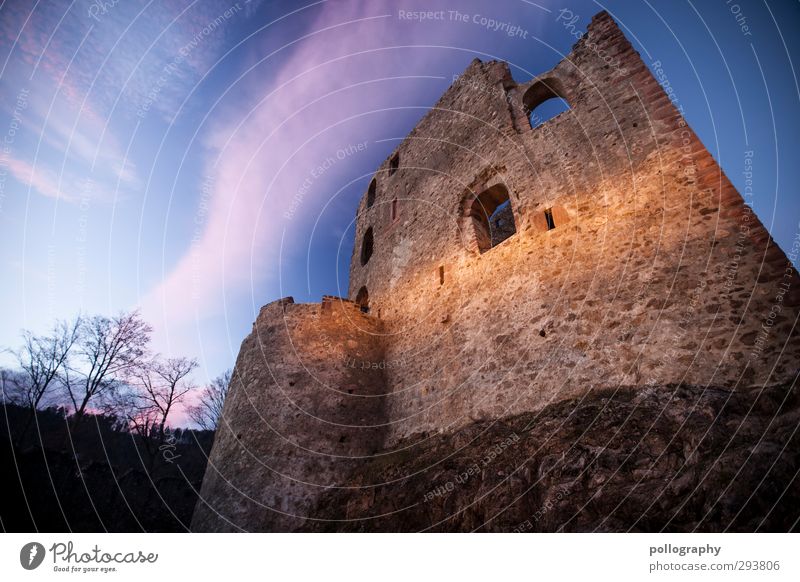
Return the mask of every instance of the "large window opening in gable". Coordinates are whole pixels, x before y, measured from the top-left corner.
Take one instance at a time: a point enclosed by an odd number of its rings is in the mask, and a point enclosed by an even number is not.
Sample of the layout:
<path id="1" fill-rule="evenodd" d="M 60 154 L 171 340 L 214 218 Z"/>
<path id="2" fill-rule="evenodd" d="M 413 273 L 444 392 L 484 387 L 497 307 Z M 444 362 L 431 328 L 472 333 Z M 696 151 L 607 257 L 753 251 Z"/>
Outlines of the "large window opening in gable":
<path id="1" fill-rule="evenodd" d="M 562 83 L 557 78 L 548 78 L 536 82 L 523 94 L 523 105 L 529 120 L 531 128 L 536 128 L 545 122 L 570 109 Z"/>
<path id="2" fill-rule="evenodd" d="M 375 202 L 377 185 L 375 177 L 373 178 L 369 185 L 367 196 L 367 202 L 366 204 L 367 208 L 371 208 Z"/>
<path id="3" fill-rule="evenodd" d="M 479 194 L 473 201 L 470 207 L 469 214 L 479 252 L 484 253 L 507 239 L 516 233 L 516 227 L 508 191 L 504 185 L 498 184 Z"/>
<path id="4" fill-rule="evenodd" d="M 366 265 L 373 253 L 373 247 L 374 243 L 373 236 L 373 230 L 371 226 L 365 233 L 362 242 L 361 251 L 361 255 L 360 257 L 362 266 Z"/>

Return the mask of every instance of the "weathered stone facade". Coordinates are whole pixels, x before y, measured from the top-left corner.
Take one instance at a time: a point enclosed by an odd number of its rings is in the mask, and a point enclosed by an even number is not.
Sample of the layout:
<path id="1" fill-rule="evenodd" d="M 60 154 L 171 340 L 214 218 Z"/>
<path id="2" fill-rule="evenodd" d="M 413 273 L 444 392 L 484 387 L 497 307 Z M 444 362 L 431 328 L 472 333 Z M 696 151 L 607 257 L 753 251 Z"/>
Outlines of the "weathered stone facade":
<path id="1" fill-rule="evenodd" d="M 385 482 L 367 483 L 363 468 L 475 426 L 557 408 L 560 402 L 584 403 L 617 388 L 638 393 L 681 384 L 739 392 L 781 385 L 789 392 L 800 367 L 800 346 L 794 328 L 800 303 L 800 280 L 782 250 L 778 248 L 607 13 L 600 13 L 563 62 L 535 79 L 517 84 L 506 63 L 474 61 L 378 170 L 358 209 L 350 278 L 350 301 L 328 298 L 320 305 L 296 305 L 287 299 L 265 306 L 242 346 L 193 525 L 200 530 L 294 530 L 319 528 L 319 523 L 369 523 L 392 504 L 374 497 Z M 554 95 L 567 100 L 569 110 L 538 125 L 536 105 Z M 379 528 L 392 529 L 391 520 L 381 519 Z M 335 500 L 339 509 L 319 505 Z M 385 471 L 367 471 L 385 480 Z M 398 517 L 396 524 L 420 521 Z M 434 449 L 446 457 L 457 452 Z"/>

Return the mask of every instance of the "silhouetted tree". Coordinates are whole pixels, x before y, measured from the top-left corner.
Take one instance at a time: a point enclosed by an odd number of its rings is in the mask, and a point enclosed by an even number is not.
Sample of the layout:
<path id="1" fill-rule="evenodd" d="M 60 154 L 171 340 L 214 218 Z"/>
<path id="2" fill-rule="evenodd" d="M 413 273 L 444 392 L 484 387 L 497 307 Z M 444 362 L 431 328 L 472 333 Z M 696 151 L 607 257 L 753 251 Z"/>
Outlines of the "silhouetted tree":
<path id="1" fill-rule="evenodd" d="M 169 415 L 177 404 L 195 387 L 186 380 L 188 376 L 198 365 L 195 360 L 182 357 L 160 360 L 156 358 L 144 362 L 132 370 L 131 376 L 137 389 L 134 398 L 136 402 L 136 408 L 140 416 L 145 416 L 151 419 L 150 425 L 151 429 L 150 437 L 155 437 L 158 442 L 163 442 Z"/>
<path id="2" fill-rule="evenodd" d="M 188 408 L 188 412 L 191 419 L 202 429 L 214 431 L 217 427 L 222 414 L 223 405 L 230 386 L 232 375 L 232 371 L 228 370 L 213 380 L 211 384 L 204 387 L 199 396 L 198 403 Z"/>
<path id="3" fill-rule="evenodd" d="M 23 331 L 23 346 L 15 354 L 19 366 L 27 381 L 23 388 L 24 392 L 21 396 L 23 405 L 33 408 L 37 408 L 43 398 L 50 388 L 55 385 L 60 371 L 67 363 L 70 352 L 78 339 L 82 319 L 78 318 L 72 323 L 58 322 L 49 335 L 37 336 L 28 331 Z"/>
<path id="4" fill-rule="evenodd" d="M 17 378 L 16 385 L 19 404 L 29 408 L 30 414 L 26 423 L 16 438 L 21 443 L 34 417 L 37 409 L 46 395 L 56 384 L 61 371 L 66 369 L 71 352 L 79 338 L 82 321 L 79 316 L 74 322 L 57 322 L 49 335 L 35 335 L 28 331 L 23 331 L 23 346 L 15 353 L 21 372 L 21 378 Z"/>
<path id="5" fill-rule="evenodd" d="M 123 313 L 113 317 L 95 316 L 82 320 L 76 348 L 76 361 L 65 367 L 62 377 L 63 384 L 73 407 L 75 425 L 83 418 L 91 401 L 106 396 L 112 396 L 132 370 L 146 358 L 152 328 L 141 317 L 138 311 Z"/>

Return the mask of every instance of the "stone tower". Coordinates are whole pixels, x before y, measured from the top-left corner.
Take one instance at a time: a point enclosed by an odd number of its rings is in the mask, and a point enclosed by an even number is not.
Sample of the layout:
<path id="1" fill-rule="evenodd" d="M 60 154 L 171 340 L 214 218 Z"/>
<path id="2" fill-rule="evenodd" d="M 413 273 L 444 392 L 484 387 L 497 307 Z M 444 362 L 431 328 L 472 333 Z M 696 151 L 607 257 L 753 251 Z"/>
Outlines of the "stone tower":
<path id="1" fill-rule="evenodd" d="M 515 81 L 506 63 L 473 61 L 377 171 L 357 209 L 356 242 L 351 261 L 349 300 L 325 296 L 321 304 L 295 304 L 290 297 L 264 306 L 240 352 L 193 523 L 195 530 L 313 530 L 318 523 L 359 522 L 374 517 L 380 482 L 370 483 L 371 472 L 397 462 L 398 450 L 413 456 L 415 444 L 454 434 L 475 425 L 547 410 L 561 402 L 581 402 L 612 389 L 647 395 L 674 385 L 711 386 L 737 392 L 790 382 L 800 368 L 800 344 L 792 338 L 800 299 L 798 275 L 607 13 L 597 14 L 570 54 L 554 68 L 531 80 Z M 553 96 L 565 99 L 570 109 L 540 124 L 536 107 Z M 355 483 L 370 495 L 348 495 Z M 324 506 L 335 497 L 339 509 Z"/>

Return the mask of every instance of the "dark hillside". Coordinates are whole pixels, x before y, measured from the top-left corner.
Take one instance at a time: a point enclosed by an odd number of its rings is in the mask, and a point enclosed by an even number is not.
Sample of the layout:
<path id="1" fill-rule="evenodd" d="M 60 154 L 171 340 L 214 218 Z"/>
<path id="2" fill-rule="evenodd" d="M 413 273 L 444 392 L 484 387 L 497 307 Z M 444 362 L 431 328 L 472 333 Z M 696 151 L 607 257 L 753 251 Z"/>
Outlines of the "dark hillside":
<path id="1" fill-rule="evenodd" d="M 76 429 L 68 430 L 69 423 L 60 410 L 50 409 L 37 412 L 36 422 L 27 431 L 24 443 L 13 443 L 9 436 L 17 435 L 28 420 L 28 410 L 10 404 L 4 406 L 0 421 L 0 465 L 3 469 L 3 495 L 0 504 L 0 521 L 3 531 L 84 532 L 109 531 L 119 532 L 142 531 L 174 532 L 187 531 L 214 434 L 208 431 L 175 430 L 160 449 L 125 430 L 116 418 L 102 415 L 88 416 Z"/>

